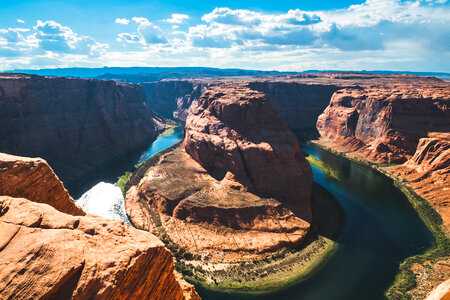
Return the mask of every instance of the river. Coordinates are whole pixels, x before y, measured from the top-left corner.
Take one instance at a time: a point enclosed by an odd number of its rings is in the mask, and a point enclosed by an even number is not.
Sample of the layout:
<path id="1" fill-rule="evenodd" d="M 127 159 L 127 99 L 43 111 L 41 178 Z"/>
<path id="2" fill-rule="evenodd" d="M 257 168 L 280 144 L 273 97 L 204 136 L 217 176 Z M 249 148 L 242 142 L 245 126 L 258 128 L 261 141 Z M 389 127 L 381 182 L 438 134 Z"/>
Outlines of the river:
<path id="1" fill-rule="evenodd" d="M 394 279 L 401 261 L 410 256 L 423 252 L 433 244 L 433 236 L 423 223 L 406 198 L 393 184 L 392 180 L 368 167 L 353 162 L 312 145 L 302 145 L 302 151 L 314 156 L 326 164 L 338 174 L 339 180 L 328 177 L 321 171 L 313 166 L 314 181 L 320 184 L 333 194 L 344 209 L 346 216 L 346 222 L 337 241 L 338 249 L 328 261 L 308 279 L 274 294 L 266 295 L 244 295 L 220 293 L 203 290 L 200 286 L 196 288 L 203 299 L 315 299 L 383 299 L 385 291 Z M 125 214 L 122 195 L 112 180 L 107 181 L 99 180 L 97 184 L 91 185 L 77 202 L 83 206 L 88 212 L 129 222 Z M 136 161 L 137 163 L 182 140 L 182 130 L 177 130 L 173 135 L 159 137 Z"/>

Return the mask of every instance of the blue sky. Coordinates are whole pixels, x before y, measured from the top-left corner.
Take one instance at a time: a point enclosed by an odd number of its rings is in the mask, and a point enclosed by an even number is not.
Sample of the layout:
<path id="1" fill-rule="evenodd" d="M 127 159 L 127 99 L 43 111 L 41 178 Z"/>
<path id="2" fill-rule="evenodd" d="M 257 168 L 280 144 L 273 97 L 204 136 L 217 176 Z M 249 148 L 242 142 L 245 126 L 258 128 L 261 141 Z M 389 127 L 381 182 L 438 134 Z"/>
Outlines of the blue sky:
<path id="1" fill-rule="evenodd" d="M 342 1 L 289 1 L 285 0 L 219 1 L 188 0 L 184 1 L 126 1 L 122 0 L 102 1 L 42 1 L 8 1 L 0 0 L 0 70 L 24 68 L 128 66 L 207 66 L 211 67 L 301 71 L 309 69 L 440 71 L 450 73 L 450 6 L 447 0 L 422 0 L 412 1 L 390 0 Z"/>

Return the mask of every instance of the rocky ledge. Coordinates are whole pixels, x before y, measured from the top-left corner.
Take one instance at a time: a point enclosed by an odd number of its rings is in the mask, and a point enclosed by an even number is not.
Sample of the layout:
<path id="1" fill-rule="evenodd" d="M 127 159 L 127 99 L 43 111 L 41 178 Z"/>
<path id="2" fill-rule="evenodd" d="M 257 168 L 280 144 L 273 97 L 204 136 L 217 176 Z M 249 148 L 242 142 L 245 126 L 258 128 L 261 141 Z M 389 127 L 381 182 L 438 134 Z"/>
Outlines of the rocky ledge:
<path id="1" fill-rule="evenodd" d="M 4 154 L 0 154 L 0 299 L 175 299 L 199 299 L 192 285 L 187 284 L 174 270 L 173 257 L 161 241 L 150 233 L 138 230 L 119 221 L 105 219 L 87 215 L 75 203 L 44 159 L 19 157 Z"/>
<path id="2" fill-rule="evenodd" d="M 185 137 L 182 146 L 162 154 L 141 166 L 141 178 L 131 177 L 132 186 L 128 190 L 126 196 L 126 209 L 131 220 L 136 227 L 150 231 L 185 252 L 204 257 L 211 261 L 250 260 L 260 258 L 283 249 L 297 245 L 303 241 L 309 231 L 312 218 L 310 202 L 312 183 L 312 169 L 299 150 L 299 146 L 295 135 L 289 131 L 285 122 L 262 93 L 250 90 L 246 85 L 224 84 L 212 87 L 200 98 L 187 119 Z"/>
<path id="3" fill-rule="evenodd" d="M 86 216 L 73 216 L 62 213 L 46 204 L 35 203 L 25 199 L 0 196 L 0 298 L 7 299 L 135 299 L 199 299 L 193 287 L 185 282 L 175 273 L 171 253 L 165 248 L 163 243 L 148 232 L 140 231 L 118 221 Z"/>
<path id="4" fill-rule="evenodd" d="M 63 185 L 46 161 L 40 158 L 29 158 L 16 156 L 0 153 L 0 195 L 7 195 L 19 198 L 25 198 L 35 202 L 48 204 L 60 211 L 72 215 L 85 215 L 85 213 L 80 207 L 76 205 L 73 199 Z"/>

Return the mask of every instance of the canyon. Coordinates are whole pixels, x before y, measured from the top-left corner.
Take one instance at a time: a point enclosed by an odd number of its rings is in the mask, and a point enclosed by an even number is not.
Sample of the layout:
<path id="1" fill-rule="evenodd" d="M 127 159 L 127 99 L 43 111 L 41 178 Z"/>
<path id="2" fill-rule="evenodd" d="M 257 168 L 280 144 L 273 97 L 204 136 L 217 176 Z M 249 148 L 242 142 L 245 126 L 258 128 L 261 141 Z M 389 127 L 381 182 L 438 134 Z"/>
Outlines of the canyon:
<path id="1" fill-rule="evenodd" d="M 141 86 L 111 81 L 84 79 L 73 79 L 58 77 L 46 77 L 25 74 L 3 73 L 0 77 L 0 152 L 16 155 L 32 157 L 41 157 L 48 161 L 60 179 L 67 185 L 78 182 L 98 167 L 127 155 L 131 152 L 145 146 L 163 130 L 174 123 L 157 115 L 145 102 L 145 92 Z"/>
<path id="2" fill-rule="evenodd" d="M 322 259 L 333 251 L 342 219 L 332 197 L 312 180 L 312 170 L 297 140 L 307 141 L 353 160 L 364 163 L 394 179 L 409 196 L 432 205 L 443 221 L 435 228 L 420 214 L 439 239 L 438 246 L 445 251 L 429 260 L 415 263 L 409 268 L 415 275 L 417 286 L 406 292 L 415 299 L 421 299 L 449 277 L 448 242 L 450 223 L 449 197 L 450 181 L 450 84 L 435 78 L 409 75 L 385 75 L 329 72 L 325 73 L 235 78 L 168 79 L 134 84 L 104 80 L 76 79 L 7 73 L 0 75 L 0 151 L 9 154 L 0 154 L 0 212 L 2 262 L 1 283 L 8 282 L 25 262 L 24 272 L 8 286 L 0 286 L 0 296 L 16 294 L 26 297 L 70 296 L 76 298 L 92 296 L 95 289 L 99 298 L 152 297 L 148 292 L 175 299 L 196 299 L 199 295 L 175 272 L 170 251 L 174 254 L 176 268 L 196 284 L 235 289 L 257 282 L 265 284 L 277 276 L 287 282 L 285 268 L 295 273 L 295 262 Z M 78 181 L 101 166 L 115 161 L 150 143 L 159 133 L 175 124 L 169 118 L 186 123 L 183 142 L 139 164 L 124 185 L 126 212 L 136 229 L 122 223 L 89 215 L 76 205 L 64 186 Z M 62 253 L 71 263 L 66 265 L 53 253 Z M 32 278 L 32 288 L 25 292 L 26 278 Z M 269 281 L 254 279 L 256 273 L 263 273 Z M 326 222 L 331 229 L 325 235 L 321 229 Z M 105 255 L 103 245 L 107 243 L 112 252 Z M 147 277 L 161 275 L 153 284 Z M 13 155 L 37 156 L 47 159 L 20 157 Z M 92 252 L 76 251 L 91 246 Z M 20 253 L 17 249 L 19 244 L 27 245 Z M 34 263 L 26 259 L 31 256 L 37 258 Z M 36 271 L 43 276 L 34 280 Z M 66 249 L 61 241 L 68 241 Z"/>
<path id="3" fill-rule="evenodd" d="M 176 80 L 162 83 L 177 91 L 176 96 L 167 91 L 163 105 L 172 105 L 165 110 L 177 118 L 176 110 L 184 112 L 178 118 L 183 121 L 188 111 L 192 117 L 196 115 L 203 96 L 221 86 L 242 86 L 264 94 L 287 122 L 288 126 L 300 137 L 306 140 L 319 137 L 314 143 L 355 160 L 370 164 L 385 174 L 397 180 L 433 205 L 443 219 L 441 230 L 448 233 L 449 225 L 448 202 L 449 188 L 448 135 L 450 131 L 449 84 L 435 78 L 406 75 L 389 75 L 338 73 L 323 73 L 244 79 L 218 79 L 207 82 L 203 81 L 206 91 L 202 96 L 194 95 L 192 80 Z M 200 121 L 192 127 L 188 120 L 184 144 L 185 149 L 203 168 L 202 172 L 209 172 L 214 178 L 226 182 L 227 178 L 244 177 L 236 182 L 251 189 L 254 184 L 246 177 L 235 170 L 242 169 L 239 159 L 232 159 L 234 144 L 228 144 L 223 141 L 225 135 L 221 124 L 208 126 Z M 210 218 L 213 212 L 195 213 L 192 204 L 185 216 L 194 216 L 188 221 L 197 222 L 221 222 Z M 163 163 L 173 162 L 181 159 L 191 165 L 186 157 L 181 158 L 180 149 L 161 159 Z M 440 270 L 439 265 L 448 264 L 445 256 L 431 266 L 430 270 Z M 228 112 L 219 106 L 207 111 L 213 116 Z M 166 168 L 154 161 L 156 176 L 160 176 Z M 421 289 L 430 291 L 436 284 L 421 286 L 425 281 L 419 281 L 417 290 Z M 231 89 L 218 96 L 223 98 L 240 93 Z M 153 198 L 154 186 L 149 190 L 144 188 L 147 197 Z M 160 83 L 151 83 L 154 90 L 159 89 Z M 189 87 L 186 91 L 175 87 L 182 85 Z M 214 136 L 205 140 L 202 136 L 209 136 L 212 132 Z M 233 118 L 224 123 L 233 125 Z M 159 193 L 164 189 L 156 184 Z M 193 132 L 195 137 L 191 138 L 188 132 Z M 164 197 L 156 201 L 167 201 Z M 226 161 L 231 158 L 232 164 Z M 157 205 L 156 211 L 162 208 Z"/>

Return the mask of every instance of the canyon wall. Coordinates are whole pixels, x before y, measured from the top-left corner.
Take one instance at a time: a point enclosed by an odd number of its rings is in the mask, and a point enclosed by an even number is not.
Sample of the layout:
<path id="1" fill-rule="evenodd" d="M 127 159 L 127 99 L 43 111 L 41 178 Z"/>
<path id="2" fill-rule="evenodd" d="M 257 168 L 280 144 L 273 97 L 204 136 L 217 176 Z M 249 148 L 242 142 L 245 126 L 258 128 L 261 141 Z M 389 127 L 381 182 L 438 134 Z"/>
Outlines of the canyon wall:
<path id="1" fill-rule="evenodd" d="M 186 120 L 191 104 L 198 99 L 205 90 L 207 85 L 206 82 L 182 80 L 169 80 L 165 81 L 160 81 L 140 84 L 144 87 L 147 97 L 147 104 L 164 117 L 177 119 L 182 121 Z"/>
<path id="2" fill-rule="evenodd" d="M 341 87 L 333 84 L 313 84 L 298 82 L 289 82 L 273 79 L 273 80 L 249 82 L 249 87 L 253 89 L 264 93 L 287 122 L 290 128 L 303 138 L 308 139 L 313 138 L 318 136 L 316 125 L 317 119 L 329 104 L 333 93 Z"/>
<path id="3" fill-rule="evenodd" d="M 16 155 L 39 157 L 46 159 L 61 179 L 67 184 L 75 181 L 93 170 L 100 165 L 105 164 L 145 145 L 165 127 L 166 120 L 158 116 L 145 103 L 146 98 L 143 88 L 132 84 L 118 84 L 112 81 L 44 77 L 33 75 L 4 73 L 0 75 L 0 151 Z"/>
<path id="4" fill-rule="evenodd" d="M 405 179 L 411 187 L 413 187 L 415 192 L 430 202 L 442 216 L 444 229 L 450 236 L 450 140 L 450 133 L 430 132 L 428 136 L 420 139 L 414 154 L 410 159 L 403 164 L 386 168 L 385 171 L 393 177 Z"/>
<path id="5" fill-rule="evenodd" d="M 428 132 L 450 132 L 450 109 L 449 104 L 450 90 L 444 86 L 440 87 L 420 87 L 419 82 L 417 87 L 409 87 L 401 86 L 390 88 L 348 88 L 337 91 L 333 96 L 329 105 L 318 119 L 317 126 L 320 135 L 360 153 L 371 161 L 386 163 L 403 163 L 414 154 L 420 138 L 427 136 Z"/>

